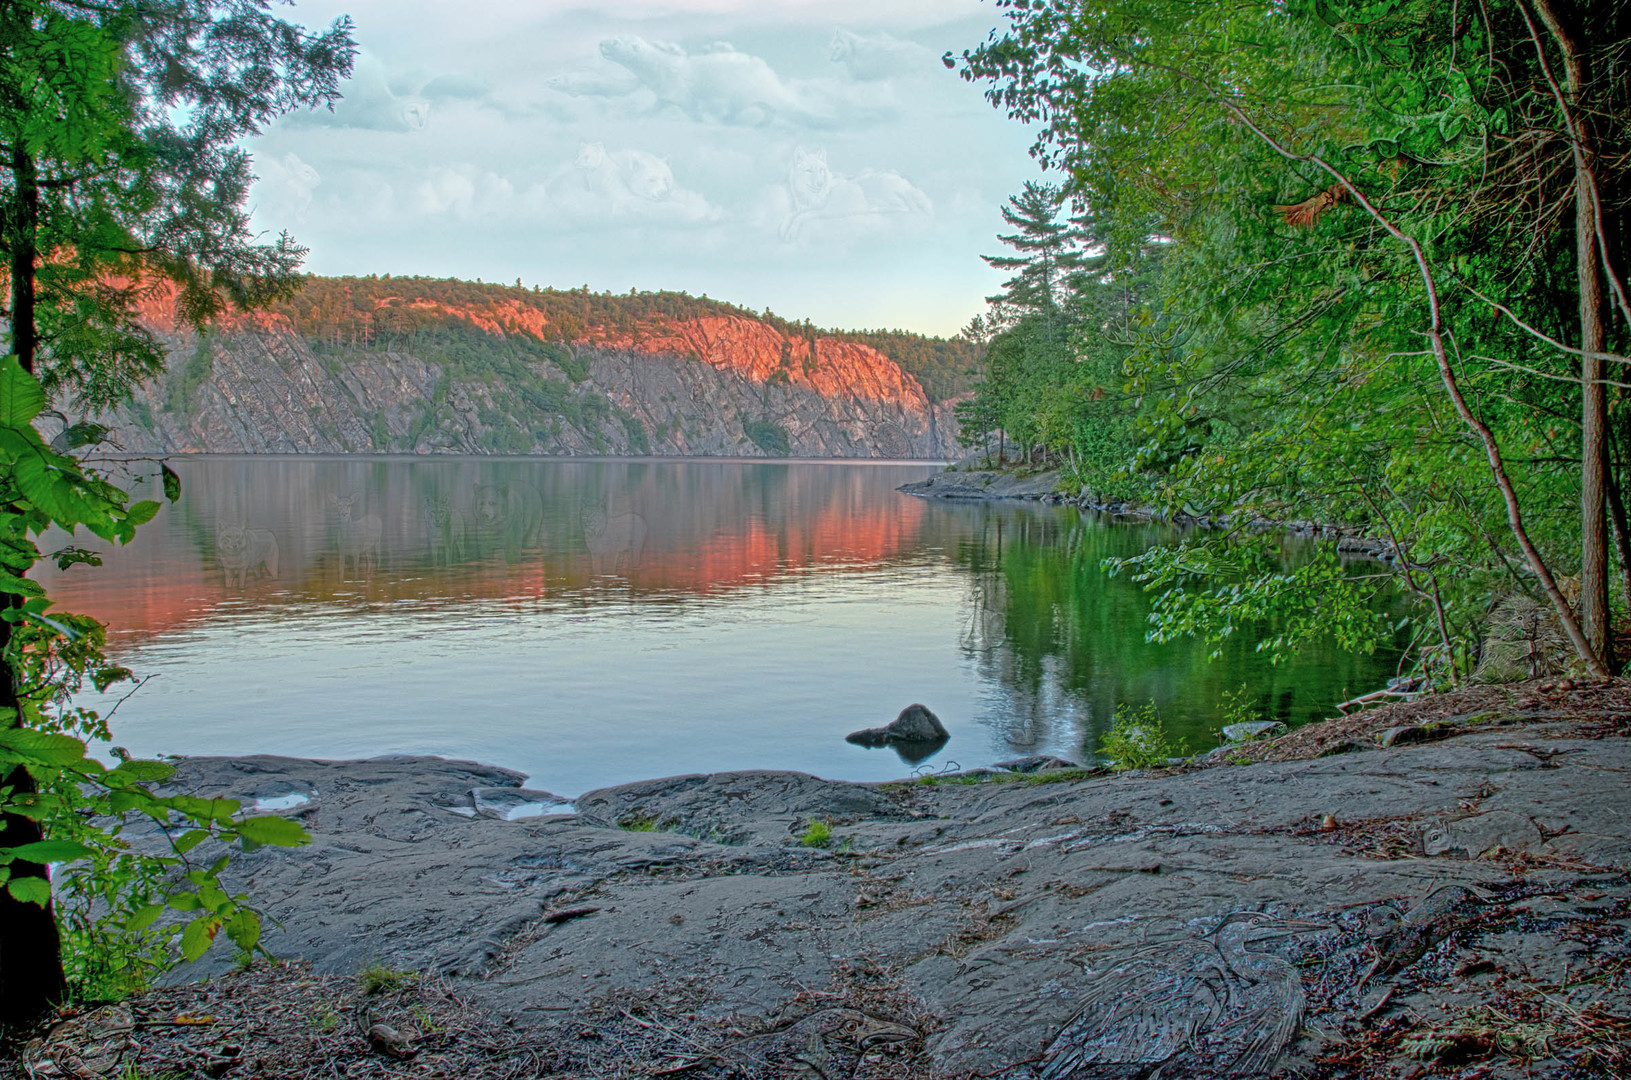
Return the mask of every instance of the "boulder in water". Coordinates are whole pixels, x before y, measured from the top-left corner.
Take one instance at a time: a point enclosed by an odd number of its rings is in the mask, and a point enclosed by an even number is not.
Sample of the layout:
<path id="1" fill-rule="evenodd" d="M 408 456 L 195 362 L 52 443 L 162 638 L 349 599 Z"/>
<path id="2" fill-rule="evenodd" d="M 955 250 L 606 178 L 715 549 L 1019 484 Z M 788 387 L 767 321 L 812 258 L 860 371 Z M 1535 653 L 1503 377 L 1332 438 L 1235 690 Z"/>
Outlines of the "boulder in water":
<path id="1" fill-rule="evenodd" d="M 903 743 L 914 744 L 944 744 L 949 738 L 949 734 L 937 717 L 923 705 L 914 703 L 903 710 L 894 721 L 884 727 L 859 730 L 846 736 L 846 741 L 859 745 L 874 747 Z"/>

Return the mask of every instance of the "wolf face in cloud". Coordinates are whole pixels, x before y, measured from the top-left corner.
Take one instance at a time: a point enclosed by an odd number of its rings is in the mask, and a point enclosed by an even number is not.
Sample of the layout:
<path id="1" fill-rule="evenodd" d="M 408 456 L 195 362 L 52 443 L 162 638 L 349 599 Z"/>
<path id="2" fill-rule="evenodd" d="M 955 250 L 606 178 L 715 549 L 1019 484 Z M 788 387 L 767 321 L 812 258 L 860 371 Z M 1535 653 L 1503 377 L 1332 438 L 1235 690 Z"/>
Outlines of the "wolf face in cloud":
<path id="1" fill-rule="evenodd" d="M 797 147 L 793 153 L 786 186 L 791 207 L 778 229 L 783 242 L 792 242 L 813 222 L 853 219 L 881 218 L 889 215 L 920 216 L 930 213 L 932 206 L 927 196 L 898 172 L 866 169 L 852 176 L 833 173 L 828 165 L 825 148 Z"/>

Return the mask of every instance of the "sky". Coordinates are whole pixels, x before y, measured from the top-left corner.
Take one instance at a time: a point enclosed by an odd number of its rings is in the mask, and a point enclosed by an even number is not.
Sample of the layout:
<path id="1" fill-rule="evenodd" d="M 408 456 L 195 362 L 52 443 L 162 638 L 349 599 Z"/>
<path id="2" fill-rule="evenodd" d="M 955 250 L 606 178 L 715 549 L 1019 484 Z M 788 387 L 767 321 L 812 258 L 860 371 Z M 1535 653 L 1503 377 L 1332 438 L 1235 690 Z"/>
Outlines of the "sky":
<path id="1" fill-rule="evenodd" d="M 950 336 L 967 323 L 1004 279 L 979 259 L 998 252 L 1002 202 L 1040 172 L 1026 153 L 1032 136 L 942 64 L 942 53 L 976 46 L 1000 18 L 994 6 L 980 0 L 473 0 L 304 0 L 279 14 L 313 27 L 350 13 L 361 52 L 336 109 L 285 116 L 248 144 L 254 158 L 253 224 L 270 235 L 287 228 L 309 251 L 306 268 L 318 274 L 412 274 L 603 291 L 679 289 L 835 328 L 900 328 Z"/>

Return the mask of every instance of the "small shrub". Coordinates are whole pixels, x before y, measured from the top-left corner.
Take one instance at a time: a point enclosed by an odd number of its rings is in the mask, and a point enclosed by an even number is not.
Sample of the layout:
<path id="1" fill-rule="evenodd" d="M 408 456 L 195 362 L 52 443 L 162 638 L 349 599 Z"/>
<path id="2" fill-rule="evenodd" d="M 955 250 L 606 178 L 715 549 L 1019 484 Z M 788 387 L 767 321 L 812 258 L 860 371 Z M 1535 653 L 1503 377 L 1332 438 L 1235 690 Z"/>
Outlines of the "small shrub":
<path id="1" fill-rule="evenodd" d="M 311 1019 L 312 1028 L 321 1034 L 330 1034 L 340 1027 L 341 1015 L 331 1003 L 325 1002 L 319 1005 L 313 1013 Z"/>
<path id="2" fill-rule="evenodd" d="M 1099 753 L 1110 759 L 1111 768 L 1121 770 L 1166 765 L 1168 758 L 1183 757 L 1186 751 L 1182 742 L 1175 744 L 1169 739 L 1159 718 L 1155 705 L 1151 703 L 1135 708 L 1125 703 L 1118 705 L 1111 729 L 1101 739 Z"/>
<path id="3" fill-rule="evenodd" d="M 418 978 L 413 972 L 389 968 L 378 964 L 370 964 L 358 973 L 359 986 L 365 995 L 374 995 L 398 991 Z"/>
<path id="4" fill-rule="evenodd" d="M 659 830 L 658 818 L 643 811 L 634 811 L 618 819 L 618 827 L 626 831 L 641 832 L 654 832 Z"/>
<path id="5" fill-rule="evenodd" d="M 831 845 L 833 838 L 831 826 L 828 822 L 822 819 L 818 819 L 810 821 L 805 829 L 798 835 L 798 842 L 803 846 L 814 848 L 826 848 Z"/>

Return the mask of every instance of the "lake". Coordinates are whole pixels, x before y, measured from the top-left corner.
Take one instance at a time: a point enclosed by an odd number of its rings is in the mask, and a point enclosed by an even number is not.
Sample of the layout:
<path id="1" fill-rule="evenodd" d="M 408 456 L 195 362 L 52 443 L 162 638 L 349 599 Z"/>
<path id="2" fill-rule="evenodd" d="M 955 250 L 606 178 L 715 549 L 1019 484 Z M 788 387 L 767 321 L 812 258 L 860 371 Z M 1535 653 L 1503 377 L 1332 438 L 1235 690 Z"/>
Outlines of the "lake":
<path id="1" fill-rule="evenodd" d="M 102 566 L 37 572 L 61 610 L 89 613 L 109 624 L 109 654 L 148 680 L 78 701 L 112 716 L 115 742 L 138 754 L 276 754 L 330 758 L 420 753 L 475 759 L 529 773 L 529 784 L 571 797 L 597 786 L 687 772 L 753 768 L 795 769 L 847 780 L 891 780 L 917 769 L 969 768 L 1024 754 L 1090 755 L 1119 703 L 1156 703 L 1169 727 L 1195 750 L 1213 746 L 1222 694 L 1249 685 L 1261 711 L 1294 724 L 1329 715 L 1335 702 L 1383 685 L 1395 658 L 1351 656 L 1326 645 L 1276 668 L 1240 633 L 1213 662 L 1200 642 L 1146 643 L 1148 599 L 1134 583 L 1102 574 L 1099 561 L 1172 539 L 1174 530 L 1037 504 L 925 501 L 894 490 L 938 468 L 919 464 L 442 458 L 261 458 L 175 458 L 184 494 Z M 911 701 L 934 709 L 953 735 L 946 747 L 921 763 L 844 742 L 847 731 L 886 723 Z M 157 478 L 145 478 L 138 494 L 156 498 Z"/>

